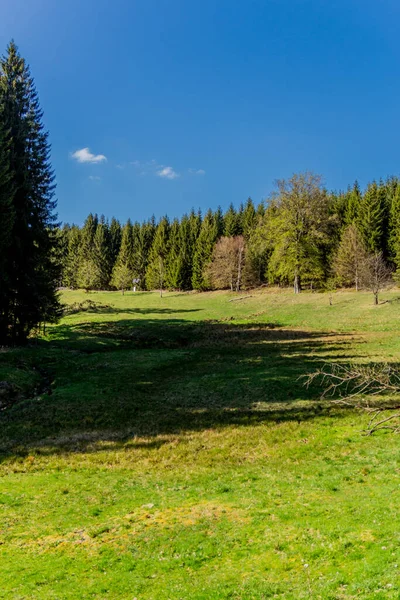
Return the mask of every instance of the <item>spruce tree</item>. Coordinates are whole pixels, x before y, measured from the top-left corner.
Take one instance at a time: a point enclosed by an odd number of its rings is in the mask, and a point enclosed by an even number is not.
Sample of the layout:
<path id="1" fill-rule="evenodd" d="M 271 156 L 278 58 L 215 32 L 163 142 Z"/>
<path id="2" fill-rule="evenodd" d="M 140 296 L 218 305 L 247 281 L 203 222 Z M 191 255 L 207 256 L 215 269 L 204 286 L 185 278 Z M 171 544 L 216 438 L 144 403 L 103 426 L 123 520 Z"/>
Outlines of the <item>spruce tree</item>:
<path id="1" fill-rule="evenodd" d="M 63 277 L 63 281 L 65 286 L 75 289 L 79 287 L 79 280 L 78 276 L 80 264 L 81 231 L 77 225 L 72 225 L 69 230 L 68 235 L 68 245 Z"/>
<path id="2" fill-rule="evenodd" d="M 217 232 L 217 238 L 221 237 L 224 233 L 224 217 L 222 209 L 219 205 L 217 209 L 215 212 L 214 216 L 215 224 Z"/>
<path id="3" fill-rule="evenodd" d="M 197 213 L 192 209 L 189 216 L 189 231 L 191 251 L 192 256 L 194 252 L 194 247 L 200 232 L 202 221 L 202 215 L 199 209 Z M 223 215 L 222 214 L 219 208 L 219 214 Z M 222 223 L 222 218 L 221 221 Z"/>
<path id="4" fill-rule="evenodd" d="M 159 289 L 161 295 L 165 283 L 166 269 L 167 266 L 166 261 L 168 254 L 168 248 L 170 225 L 167 217 L 163 217 L 158 224 L 154 237 L 149 256 L 149 260 L 146 275 L 146 284 L 149 289 Z"/>
<path id="5" fill-rule="evenodd" d="M 396 190 L 396 178 L 392 178 L 384 182 L 381 179 L 378 187 L 378 191 L 380 198 L 380 202 L 382 209 L 382 223 L 381 227 L 382 231 L 381 242 L 381 251 L 383 255 L 383 259 L 386 261 L 390 256 L 389 239 L 389 226 L 391 206 L 393 196 Z"/>
<path id="6" fill-rule="evenodd" d="M 97 288 L 99 285 L 99 276 L 98 267 L 95 259 L 94 244 L 94 240 L 98 224 L 98 216 L 90 213 L 87 218 L 81 231 L 79 258 L 78 285 L 88 291 Z"/>
<path id="7" fill-rule="evenodd" d="M 353 185 L 352 189 L 349 189 L 345 197 L 344 215 L 343 216 L 345 225 L 349 225 L 353 223 L 358 219 L 359 213 L 362 197 L 358 182 L 356 180 Z"/>
<path id="8" fill-rule="evenodd" d="M 376 182 L 372 182 L 367 188 L 361 202 L 357 221 L 357 225 L 363 238 L 365 246 L 370 253 L 380 252 L 383 247 L 383 227 L 385 212 L 384 199 L 383 195 Z"/>
<path id="9" fill-rule="evenodd" d="M 258 218 L 264 216 L 266 208 L 265 205 L 264 200 L 257 205 L 256 213 Z"/>
<path id="10" fill-rule="evenodd" d="M 243 225 L 244 209 L 244 205 L 242 201 L 239 206 L 239 210 L 237 212 L 237 227 L 238 235 L 242 235 L 243 231 Z"/>
<path id="11" fill-rule="evenodd" d="M 133 229 L 133 250 L 132 263 L 133 277 L 140 280 L 139 286 L 143 289 L 147 289 L 146 284 L 146 272 L 148 264 L 150 249 L 153 241 L 155 230 L 155 226 L 152 220 L 140 224 L 136 222 Z"/>
<path id="12" fill-rule="evenodd" d="M 196 241 L 193 259 L 193 264 L 192 285 L 195 290 L 205 290 L 210 288 L 210 282 L 207 276 L 206 270 L 211 260 L 218 232 L 213 213 L 209 209 L 204 218 L 201 227 L 199 235 Z"/>
<path id="13" fill-rule="evenodd" d="M 110 224 L 109 231 L 110 255 L 111 273 L 118 257 L 121 244 L 122 233 L 121 226 L 120 222 L 113 217 Z"/>
<path id="14" fill-rule="evenodd" d="M 264 282 L 267 271 L 268 261 L 273 249 L 274 243 L 274 238 L 270 226 L 272 207 L 264 211 L 264 207 L 262 204 L 262 210 L 257 210 L 255 223 L 253 228 L 248 236 L 246 258 L 243 276 L 243 280 L 246 286 L 260 285 Z"/>
<path id="15" fill-rule="evenodd" d="M 9 154 L 8 171 L 12 208 L 7 210 L 13 224 L 7 243 L 7 261 L 5 279 L 4 291 L 1 295 L 0 318 L 1 324 L 0 343 L 20 343 L 25 341 L 31 330 L 43 322 L 56 320 L 61 312 L 57 292 L 60 271 L 56 253 L 56 238 L 54 188 L 54 176 L 50 166 L 48 136 L 42 126 L 42 115 L 35 86 L 28 67 L 12 41 L 7 48 L 7 53 L 0 61 L 0 112 L 6 150 Z"/>
<path id="16" fill-rule="evenodd" d="M 243 235 L 247 241 L 250 237 L 252 232 L 255 226 L 257 219 L 256 211 L 253 202 L 251 198 L 248 198 L 242 216 L 242 227 Z"/>
<path id="17" fill-rule="evenodd" d="M 68 258 L 68 253 L 69 241 L 71 226 L 68 224 L 64 224 L 62 228 L 56 228 L 57 246 L 57 250 L 58 260 L 60 267 L 60 286 L 66 286 L 65 277 Z"/>
<path id="18" fill-rule="evenodd" d="M 10 294 L 10 280 L 8 268 L 8 254 L 12 241 L 12 236 L 15 220 L 15 211 L 13 203 L 13 188 L 9 170 L 10 164 L 10 159 L 7 139 L 0 125 L 0 284 L 0 344 L 6 340 L 9 323 L 6 317 Z M 2 116 L 0 114 L 0 124 Z"/>
<path id="19" fill-rule="evenodd" d="M 390 257 L 396 268 L 396 279 L 398 279 L 400 274 L 400 185 L 398 185 L 391 202 L 389 225 L 389 238 L 388 242 L 390 253 Z"/>
<path id="20" fill-rule="evenodd" d="M 111 282 L 115 288 L 121 290 L 123 294 L 132 285 L 133 277 L 132 263 L 133 249 L 133 229 L 131 221 L 129 219 L 122 230 L 122 236 L 120 249 L 117 260 L 114 266 Z"/>
<path id="21" fill-rule="evenodd" d="M 102 216 L 97 226 L 93 241 L 93 261 L 94 261 L 97 273 L 97 277 L 96 288 L 104 290 L 109 288 L 112 270 L 111 251 L 111 244 L 109 227 L 105 220 L 104 216 Z"/>
<path id="22" fill-rule="evenodd" d="M 240 228 L 239 218 L 237 213 L 232 203 L 231 203 L 229 207 L 224 216 L 224 226 L 223 235 L 226 237 L 231 237 L 239 235 L 241 227 Z"/>
<path id="23" fill-rule="evenodd" d="M 190 290 L 192 286 L 191 282 L 192 274 L 192 270 L 193 256 L 195 241 L 197 239 L 198 231 L 196 214 L 194 217 L 196 220 L 196 225 L 192 221 L 192 214 L 189 216 L 185 215 L 181 220 L 179 230 L 179 247 L 180 251 L 179 274 L 178 280 L 180 289 L 186 290 Z"/>
<path id="24" fill-rule="evenodd" d="M 167 288 L 172 289 L 181 289 L 182 279 L 183 258 L 185 253 L 185 246 L 182 246 L 181 242 L 186 243 L 185 239 L 181 240 L 180 235 L 180 223 L 178 219 L 174 219 L 170 227 L 168 243 L 168 251 L 166 259 L 166 264 L 165 283 Z"/>
<path id="25" fill-rule="evenodd" d="M 93 257 L 94 239 L 96 232 L 98 224 L 98 219 L 97 214 L 90 213 L 86 219 L 82 228 L 81 233 L 81 241 L 80 252 L 81 260 L 86 260 Z"/>
<path id="26" fill-rule="evenodd" d="M 200 210 L 196 213 L 193 209 L 188 217 L 185 216 L 181 221 L 180 228 L 180 240 L 182 260 L 181 269 L 181 289 L 186 290 L 192 289 L 193 263 L 195 249 L 197 240 L 200 232 L 202 220 Z M 222 212 L 218 208 L 216 215 L 217 224 L 222 222 Z"/>

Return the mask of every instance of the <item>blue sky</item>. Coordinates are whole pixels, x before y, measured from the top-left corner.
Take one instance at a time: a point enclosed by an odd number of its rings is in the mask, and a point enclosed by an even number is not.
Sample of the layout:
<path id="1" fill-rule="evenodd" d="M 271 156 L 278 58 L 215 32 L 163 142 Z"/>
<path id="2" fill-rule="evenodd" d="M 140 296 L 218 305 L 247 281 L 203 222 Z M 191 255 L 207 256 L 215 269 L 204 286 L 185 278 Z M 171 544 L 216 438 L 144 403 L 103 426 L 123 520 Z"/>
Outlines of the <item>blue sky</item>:
<path id="1" fill-rule="evenodd" d="M 237 205 L 250 196 L 257 202 L 269 195 L 275 180 L 306 169 L 322 174 L 329 188 L 342 189 L 357 178 L 363 186 L 370 179 L 399 173 L 400 89 L 399 3 L 392 0 L 137 0 L 1 0 L 0 40 L 2 49 L 13 37 L 30 65 L 37 86 L 52 147 L 52 158 L 57 180 L 58 211 L 60 220 L 81 223 L 89 212 L 141 220 L 153 215 L 179 216 L 192 208 Z"/>

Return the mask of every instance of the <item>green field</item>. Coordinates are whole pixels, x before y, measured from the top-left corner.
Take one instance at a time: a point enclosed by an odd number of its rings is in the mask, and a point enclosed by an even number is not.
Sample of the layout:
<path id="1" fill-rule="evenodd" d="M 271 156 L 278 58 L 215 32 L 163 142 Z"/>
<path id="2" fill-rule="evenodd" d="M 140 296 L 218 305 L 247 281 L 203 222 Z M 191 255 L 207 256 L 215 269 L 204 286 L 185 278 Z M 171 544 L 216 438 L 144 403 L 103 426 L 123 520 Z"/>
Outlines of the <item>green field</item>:
<path id="1" fill-rule="evenodd" d="M 0 379 L 13 383 L 20 392 L 16 403 L 0 413 L 0 599 L 217 599 L 312 598 L 333 599 L 400 598 L 400 492 L 399 437 L 390 433 L 362 436 L 366 415 L 353 410 L 340 409 L 320 400 L 320 391 L 315 385 L 307 389 L 299 378 L 327 361 L 397 362 L 400 348 L 400 291 L 383 293 L 380 306 L 374 307 L 371 293 L 337 292 L 331 307 L 325 294 L 265 290 L 250 293 L 251 297 L 231 302 L 232 293 L 167 293 L 162 299 L 155 293 L 102 293 L 64 292 L 63 299 L 73 310 L 45 336 L 23 349 L 0 350 Z M 79 302 L 93 301 L 88 310 L 79 310 Z"/>

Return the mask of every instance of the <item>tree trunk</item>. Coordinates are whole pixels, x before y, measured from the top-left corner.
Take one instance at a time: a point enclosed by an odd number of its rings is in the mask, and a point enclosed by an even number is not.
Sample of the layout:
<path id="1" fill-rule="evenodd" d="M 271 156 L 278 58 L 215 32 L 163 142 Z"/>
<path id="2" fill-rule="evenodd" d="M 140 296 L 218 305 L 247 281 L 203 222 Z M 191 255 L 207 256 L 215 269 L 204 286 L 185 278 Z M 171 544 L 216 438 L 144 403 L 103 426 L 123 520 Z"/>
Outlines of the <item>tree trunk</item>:
<path id="1" fill-rule="evenodd" d="M 122 295 L 124 295 L 124 288 L 122 288 Z"/>
<path id="2" fill-rule="evenodd" d="M 378 292 L 374 292 L 374 305 L 378 305 L 379 304 L 378 299 Z"/>
<path id="3" fill-rule="evenodd" d="M 159 257 L 159 268 L 160 292 L 160 296 L 162 299 L 163 289 L 163 280 L 164 268 L 163 259 L 161 255 Z"/>
<path id="4" fill-rule="evenodd" d="M 300 293 L 301 289 L 300 276 L 296 273 L 294 277 L 294 293 L 296 294 Z"/>
<path id="5" fill-rule="evenodd" d="M 243 249 L 241 248 L 240 247 L 239 251 L 238 269 L 236 287 L 236 292 L 239 292 L 240 290 L 241 282 L 242 262 Z"/>

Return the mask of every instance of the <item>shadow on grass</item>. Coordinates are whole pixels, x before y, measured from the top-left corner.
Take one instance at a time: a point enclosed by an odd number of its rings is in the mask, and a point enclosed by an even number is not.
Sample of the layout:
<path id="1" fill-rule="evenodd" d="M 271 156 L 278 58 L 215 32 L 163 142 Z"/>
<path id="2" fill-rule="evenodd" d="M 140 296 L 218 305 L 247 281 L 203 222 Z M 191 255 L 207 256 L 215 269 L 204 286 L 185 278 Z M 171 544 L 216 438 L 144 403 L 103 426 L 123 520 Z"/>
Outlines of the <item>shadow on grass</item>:
<path id="1" fill-rule="evenodd" d="M 201 312 L 203 309 L 196 308 L 192 309 L 181 309 L 177 310 L 169 308 L 133 308 L 125 307 L 122 309 L 112 306 L 93 303 L 86 308 L 78 308 L 74 310 L 71 306 L 68 309 L 65 314 L 68 315 L 79 315 L 83 316 L 86 314 L 107 315 L 114 314 L 144 315 L 155 314 L 163 315 L 182 314 L 188 313 Z"/>
<path id="2" fill-rule="evenodd" d="M 300 421 L 326 414 L 329 409 L 319 402 L 319 389 L 315 387 L 306 388 L 298 378 L 330 360 L 348 361 L 353 355 L 354 336 L 286 329 L 272 323 L 190 322 L 180 319 L 127 319 L 116 321 L 100 321 L 70 325 L 62 324 L 54 329 L 49 339 L 20 351 L 25 365 L 38 365 L 49 383 L 48 387 L 20 401 L 0 414 L 0 451 L 4 456 L 23 453 L 36 448 L 43 452 L 70 451 L 91 451 L 102 442 L 119 443 L 137 437 L 151 437 L 155 445 L 164 443 L 155 437 L 234 425 L 243 426 L 265 422 Z M 7 361 L 7 353 L 1 359 Z"/>

